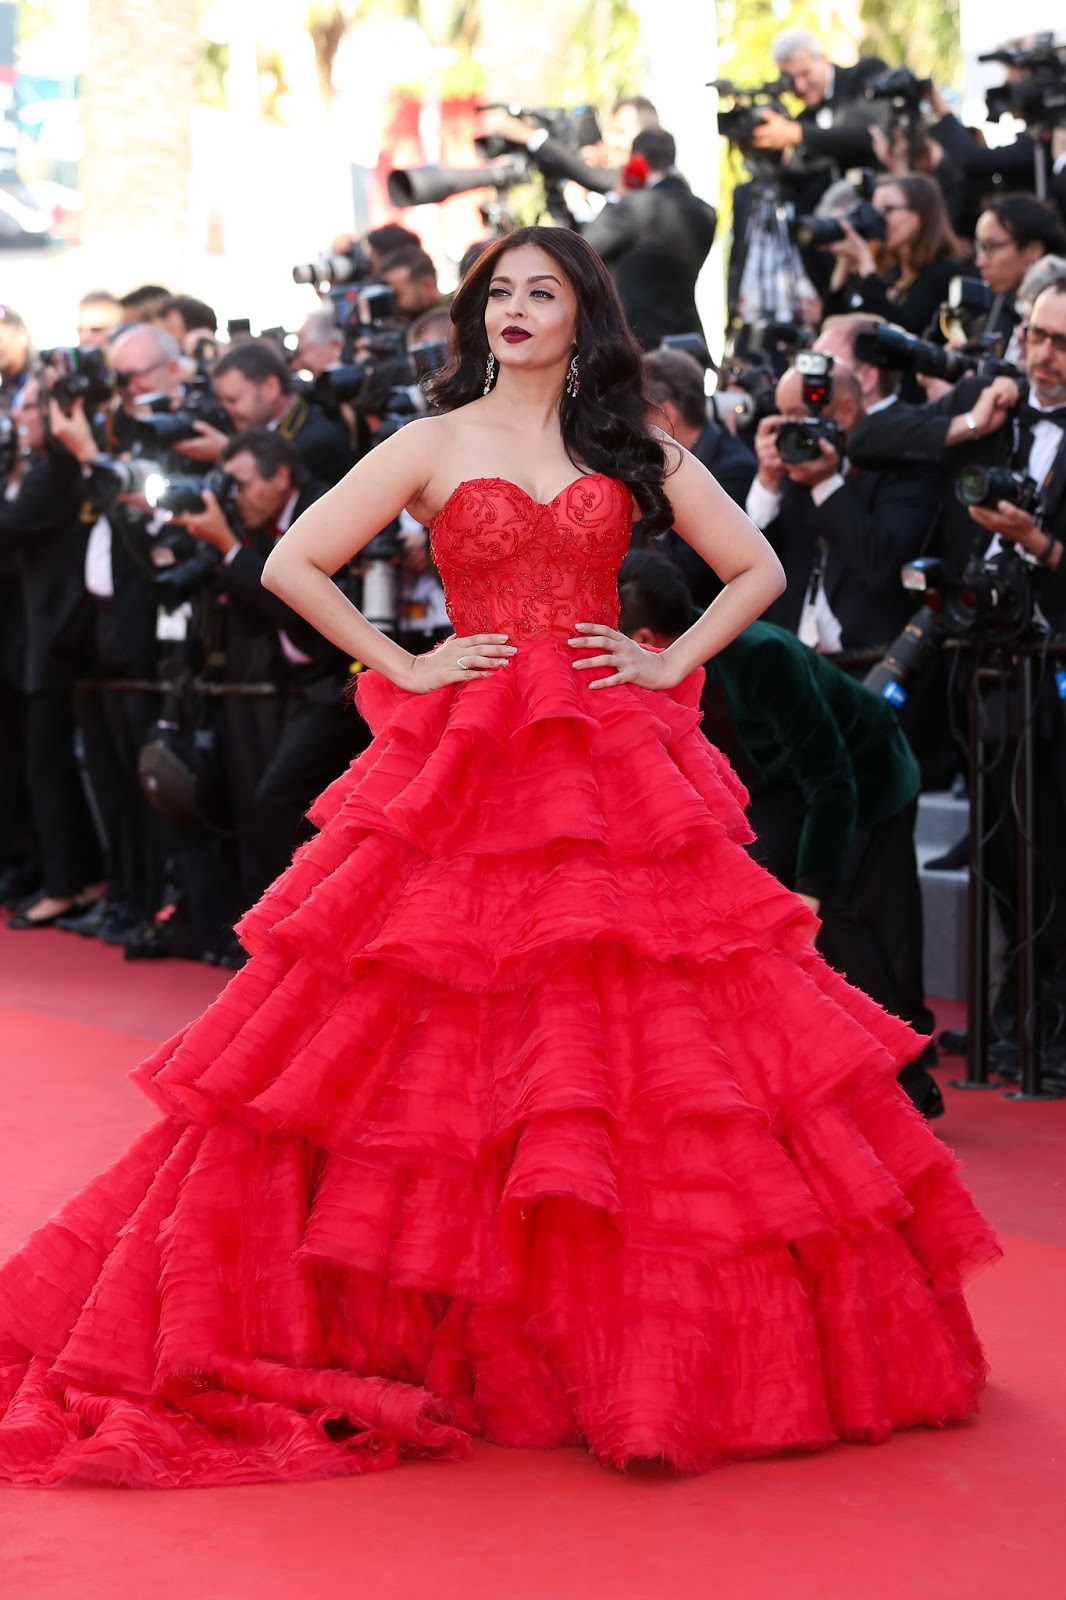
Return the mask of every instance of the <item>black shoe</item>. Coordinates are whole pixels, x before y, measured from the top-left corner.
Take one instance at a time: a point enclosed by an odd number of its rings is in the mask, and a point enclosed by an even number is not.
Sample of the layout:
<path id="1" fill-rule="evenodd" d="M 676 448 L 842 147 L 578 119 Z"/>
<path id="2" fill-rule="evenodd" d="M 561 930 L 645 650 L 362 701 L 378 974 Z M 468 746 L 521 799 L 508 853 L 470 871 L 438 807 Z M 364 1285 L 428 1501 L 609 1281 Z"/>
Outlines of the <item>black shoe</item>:
<path id="1" fill-rule="evenodd" d="M 31 863 L 26 863 L 16 866 L 10 866 L 0 873 L 0 905 L 7 909 L 21 911 L 25 904 L 31 904 L 43 894 L 43 885 L 38 867 Z"/>
<path id="2" fill-rule="evenodd" d="M 958 841 L 940 856 L 928 859 L 924 863 L 924 869 L 931 871 L 953 871 L 967 868 L 969 863 L 969 835 Z"/>
<path id="3" fill-rule="evenodd" d="M 170 958 L 175 954 L 173 932 L 166 925 L 151 920 L 138 924 L 122 939 L 124 961 L 157 960 Z"/>
<path id="4" fill-rule="evenodd" d="M 205 952 L 202 958 L 206 964 L 232 970 L 240 970 L 246 963 L 249 958 L 233 931 L 229 930 L 221 937 L 213 948 Z"/>
<path id="5" fill-rule="evenodd" d="M 106 919 L 117 910 L 116 903 L 103 898 L 97 901 L 88 909 L 74 910 L 57 920 L 57 926 L 65 931 L 73 932 L 84 937 L 97 937 Z"/>
<path id="6" fill-rule="evenodd" d="M 113 946 L 124 946 L 133 932 L 139 928 L 146 925 L 143 920 L 125 906 L 113 906 L 97 928 L 95 935 L 101 942 Z"/>
<path id="7" fill-rule="evenodd" d="M 916 1108 L 926 1120 L 933 1120 L 945 1114 L 946 1108 L 940 1088 L 930 1074 L 916 1061 L 901 1070 L 897 1080 Z"/>
<path id="8" fill-rule="evenodd" d="M 55 927 L 61 918 L 69 914 L 70 907 L 45 917 L 30 917 L 29 912 L 33 909 L 34 899 L 24 910 L 17 912 L 9 918 L 7 926 L 14 930 L 25 930 Z"/>
<path id="9" fill-rule="evenodd" d="M 939 1033 L 937 1041 L 939 1048 L 945 1055 L 954 1056 L 965 1056 L 968 1043 L 968 1036 L 965 1030 L 944 1029 Z"/>

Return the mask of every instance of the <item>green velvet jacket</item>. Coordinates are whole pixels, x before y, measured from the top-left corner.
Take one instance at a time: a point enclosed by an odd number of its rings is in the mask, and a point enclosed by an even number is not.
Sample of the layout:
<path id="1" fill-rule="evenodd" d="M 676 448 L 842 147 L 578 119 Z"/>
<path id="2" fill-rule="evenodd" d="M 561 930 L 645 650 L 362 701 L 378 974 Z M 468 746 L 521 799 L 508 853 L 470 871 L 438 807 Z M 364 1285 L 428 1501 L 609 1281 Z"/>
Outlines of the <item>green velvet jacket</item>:
<path id="1" fill-rule="evenodd" d="M 840 881 L 846 849 L 856 829 L 867 829 L 895 814 L 918 795 L 920 771 L 891 705 L 789 633 L 771 624 L 756 622 L 707 664 L 704 732 L 730 756 L 753 796 L 782 783 L 798 789 L 806 806 L 798 853 L 796 890 L 819 896 Z"/>

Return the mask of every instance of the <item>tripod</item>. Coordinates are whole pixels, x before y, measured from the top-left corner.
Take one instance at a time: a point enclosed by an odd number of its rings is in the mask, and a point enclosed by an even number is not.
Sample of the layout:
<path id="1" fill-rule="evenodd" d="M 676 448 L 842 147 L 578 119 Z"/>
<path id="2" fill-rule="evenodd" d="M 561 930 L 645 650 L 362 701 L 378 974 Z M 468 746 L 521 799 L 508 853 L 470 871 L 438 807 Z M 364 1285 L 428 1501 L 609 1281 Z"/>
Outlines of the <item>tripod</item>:
<path id="1" fill-rule="evenodd" d="M 745 324 L 800 324 L 801 285 L 806 278 L 798 249 L 793 239 L 794 205 L 784 198 L 779 174 L 755 168 L 751 185 L 751 206 L 741 238 L 735 246 L 736 260 L 732 273 L 734 292 L 729 309 L 730 320 Z"/>
<path id="2" fill-rule="evenodd" d="M 976 666 L 968 690 L 968 760 L 971 784 L 970 848 L 967 929 L 968 998 L 966 1076 L 952 1087 L 975 1089 L 1001 1086 L 990 1081 L 987 1056 L 988 1032 L 990 897 L 986 868 L 990 807 L 989 751 L 1015 748 L 1011 789 L 1017 829 L 1017 1037 L 1021 1086 L 1008 1097 L 1023 1100 L 1058 1098 L 1062 1091 L 1044 1088 L 1040 1005 L 1036 959 L 1036 818 L 1034 768 L 1035 671 L 1038 658 L 1066 655 L 1066 646 L 1051 646 L 1046 638 L 1029 636 L 1004 646 L 996 665 Z M 970 641 L 958 641 L 956 648 L 966 648 Z"/>

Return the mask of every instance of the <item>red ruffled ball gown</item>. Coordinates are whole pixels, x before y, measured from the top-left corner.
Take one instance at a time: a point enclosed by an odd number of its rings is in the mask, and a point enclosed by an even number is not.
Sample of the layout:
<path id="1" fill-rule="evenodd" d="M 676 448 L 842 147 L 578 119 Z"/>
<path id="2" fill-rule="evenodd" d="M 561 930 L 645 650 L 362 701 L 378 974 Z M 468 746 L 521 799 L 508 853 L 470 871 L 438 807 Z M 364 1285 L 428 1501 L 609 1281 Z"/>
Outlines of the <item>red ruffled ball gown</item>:
<path id="1" fill-rule="evenodd" d="M 21 1483 L 209 1484 L 361 1473 L 409 1456 L 461 1456 L 473 1434 L 510 1446 L 587 1445 L 606 1464 L 653 1456 L 689 1472 L 732 1458 L 886 1437 L 893 1428 L 967 1417 L 985 1370 L 959 1285 L 998 1248 L 955 1174 L 953 1159 L 896 1086 L 895 1073 L 918 1049 L 913 1035 L 831 971 L 813 950 L 811 913 L 747 856 L 742 787 L 698 729 L 699 671 L 670 694 L 623 686 L 593 692 L 565 642 L 577 620 L 617 623 L 616 573 L 630 541 L 630 496 L 618 482 L 592 474 L 543 505 L 503 480 L 464 483 L 435 520 L 433 546 L 457 634 L 506 631 L 519 647 L 508 668 L 418 697 L 368 672 L 358 698 L 376 739 L 313 808 L 319 832 L 238 927 L 251 958 L 209 1009 L 133 1074 L 164 1117 L 0 1268 L 0 1478 Z"/>

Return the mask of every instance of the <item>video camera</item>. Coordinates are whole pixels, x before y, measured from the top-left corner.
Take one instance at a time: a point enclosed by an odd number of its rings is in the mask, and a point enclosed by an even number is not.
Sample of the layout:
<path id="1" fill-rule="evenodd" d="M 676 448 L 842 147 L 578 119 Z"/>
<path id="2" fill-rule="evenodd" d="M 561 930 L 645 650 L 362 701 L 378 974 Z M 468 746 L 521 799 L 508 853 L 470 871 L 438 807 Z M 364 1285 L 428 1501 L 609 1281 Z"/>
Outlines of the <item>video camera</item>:
<path id="1" fill-rule="evenodd" d="M 70 416 L 77 401 L 81 401 L 88 417 L 110 402 L 116 388 L 114 375 L 109 366 L 106 353 L 95 347 L 57 347 L 40 353 L 43 380 L 49 397 L 55 400 L 65 415 Z"/>
<path id="2" fill-rule="evenodd" d="M 718 133 L 747 156 L 755 130 L 769 111 L 788 116 L 780 97 L 792 89 L 791 79 L 785 74 L 777 79 L 750 87 L 742 87 L 728 79 L 711 80 L 707 85 L 715 90 L 720 99 L 727 99 L 733 103 L 724 110 L 719 108 L 717 116 Z M 759 159 L 779 166 L 781 161 L 781 152 L 759 152 Z"/>
<path id="3" fill-rule="evenodd" d="M 902 66 L 882 73 L 869 81 L 865 87 L 865 97 L 871 101 L 887 101 L 892 110 L 900 114 L 915 114 L 923 101 L 931 94 L 933 86 L 931 79 L 919 79 L 909 67 Z"/>
<path id="4" fill-rule="evenodd" d="M 1033 129 L 1049 129 L 1066 125 L 1066 46 L 1058 45 L 1052 32 L 1036 34 L 1032 44 L 1016 47 L 1009 45 L 978 56 L 981 63 L 996 62 L 1026 75 L 992 88 L 986 94 L 986 108 L 989 121 L 998 121 L 1008 115 L 1017 117 Z"/>
<path id="5" fill-rule="evenodd" d="M 833 358 L 825 353 L 807 351 L 796 354 L 795 369 L 802 377 L 802 398 L 812 415 L 801 420 L 786 420 L 777 431 L 775 443 L 782 462 L 791 467 L 819 460 L 823 440 L 843 457 L 843 432 L 837 424 L 822 414 L 831 400 Z"/>

